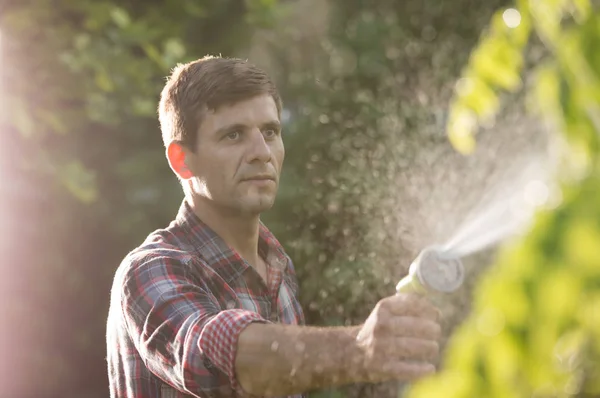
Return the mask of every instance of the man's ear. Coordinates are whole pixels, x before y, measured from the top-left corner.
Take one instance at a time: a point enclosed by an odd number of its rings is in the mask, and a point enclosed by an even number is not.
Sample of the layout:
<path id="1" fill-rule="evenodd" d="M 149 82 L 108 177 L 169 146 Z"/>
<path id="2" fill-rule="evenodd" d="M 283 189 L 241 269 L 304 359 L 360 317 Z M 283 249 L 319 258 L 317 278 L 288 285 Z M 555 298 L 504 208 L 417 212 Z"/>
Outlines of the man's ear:
<path id="1" fill-rule="evenodd" d="M 193 175 L 192 171 L 188 168 L 187 161 L 189 161 L 188 157 L 190 156 L 188 149 L 176 141 L 171 141 L 173 142 L 169 143 L 166 149 L 166 156 L 168 161 L 171 168 L 178 177 L 183 180 L 186 180 L 194 176 Z"/>

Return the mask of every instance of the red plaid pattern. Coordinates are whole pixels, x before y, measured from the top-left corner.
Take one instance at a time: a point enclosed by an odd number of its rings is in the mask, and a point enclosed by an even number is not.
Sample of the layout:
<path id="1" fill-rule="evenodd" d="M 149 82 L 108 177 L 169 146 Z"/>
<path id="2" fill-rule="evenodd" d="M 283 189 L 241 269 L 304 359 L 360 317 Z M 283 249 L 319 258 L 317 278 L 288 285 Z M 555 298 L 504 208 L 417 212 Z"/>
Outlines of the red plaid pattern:
<path id="1" fill-rule="evenodd" d="M 200 349 L 207 357 L 211 358 L 214 365 L 225 373 L 229 377 L 232 382 L 234 389 L 239 389 L 236 383 L 234 366 L 235 360 L 237 342 L 237 338 L 243 329 L 252 322 L 261 322 L 265 320 L 256 313 L 250 312 L 243 310 L 229 310 L 222 312 L 206 324 L 200 338 Z"/>
<path id="2" fill-rule="evenodd" d="M 245 396 L 235 378 L 234 364 L 238 337 L 242 330 L 252 322 L 277 322 L 289 324 L 304 324 L 304 317 L 297 297 L 298 287 L 293 265 L 277 240 L 263 224 L 260 228 L 259 251 L 268 265 L 268 284 L 264 282 L 257 272 L 206 225 L 199 220 L 184 200 L 176 219 L 165 229 L 158 230 L 149 235 L 142 245 L 127 255 L 115 274 L 107 323 L 107 358 L 111 398 L 188 397 L 232 397 Z"/>

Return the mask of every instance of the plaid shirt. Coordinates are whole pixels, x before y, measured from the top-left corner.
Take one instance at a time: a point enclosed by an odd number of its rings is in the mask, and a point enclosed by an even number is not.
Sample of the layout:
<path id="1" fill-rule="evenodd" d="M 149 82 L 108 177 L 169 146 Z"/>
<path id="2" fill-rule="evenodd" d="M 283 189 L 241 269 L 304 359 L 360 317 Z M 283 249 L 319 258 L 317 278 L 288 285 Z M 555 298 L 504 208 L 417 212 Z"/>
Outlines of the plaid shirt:
<path id="1" fill-rule="evenodd" d="M 303 312 L 297 299 L 298 287 L 292 262 L 276 239 L 261 222 L 259 238 L 259 252 L 268 265 L 268 287 L 259 274 L 213 231 L 195 216 L 185 200 L 176 218 L 167 228 L 151 233 L 142 245 L 128 254 L 119 267 L 115 275 L 107 324 L 107 357 L 111 398 L 222 397 L 246 396 L 235 379 L 234 364 L 238 337 L 242 330 L 251 322 L 297 324 L 304 324 Z"/>

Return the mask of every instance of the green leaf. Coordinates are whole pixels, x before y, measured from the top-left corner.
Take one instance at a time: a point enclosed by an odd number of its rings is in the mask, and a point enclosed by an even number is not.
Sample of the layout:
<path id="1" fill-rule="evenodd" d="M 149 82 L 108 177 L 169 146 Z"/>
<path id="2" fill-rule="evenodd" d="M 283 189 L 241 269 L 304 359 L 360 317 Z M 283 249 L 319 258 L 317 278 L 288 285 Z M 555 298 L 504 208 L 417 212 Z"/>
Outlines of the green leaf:
<path id="1" fill-rule="evenodd" d="M 156 113 L 156 106 L 155 101 L 148 98 L 138 97 L 134 97 L 132 100 L 132 108 L 136 115 L 148 117 L 154 117 Z"/>
<path id="2" fill-rule="evenodd" d="M 128 27 L 131 23 L 131 19 L 128 12 L 124 9 L 120 7 L 116 6 L 111 9 L 110 14 L 112 20 L 118 27 L 123 28 Z"/>
<path id="3" fill-rule="evenodd" d="M 60 180 L 65 187 L 76 197 L 84 203 L 91 203 L 97 198 L 97 193 L 95 183 L 95 174 L 84 166 L 81 162 L 75 160 L 69 162 L 58 169 L 57 173 Z"/>
<path id="4" fill-rule="evenodd" d="M 99 89 L 105 92 L 112 92 L 116 89 L 113 81 L 105 69 L 100 68 L 96 70 L 95 81 L 96 84 Z"/>
<path id="5" fill-rule="evenodd" d="M 580 301 L 581 287 L 581 277 L 576 271 L 564 266 L 560 266 L 552 270 L 546 269 L 545 275 L 542 276 L 539 282 L 537 296 L 533 298 L 538 304 L 537 310 L 540 321 L 545 323 L 554 322 L 567 319 L 576 312 Z"/>
<path id="6" fill-rule="evenodd" d="M 472 111 L 466 107 L 458 104 L 453 107 L 451 111 L 447 128 L 447 133 L 451 143 L 457 151 L 463 154 L 469 154 L 473 152 L 475 148 L 475 143 L 474 134 L 477 123 L 476 117 Z"/>
<path id="7" fill-rule="evenodd" d="M 590 0 L 570 0 L 573 8 L 573 13 L 575 17 L 578 21 L 583 21 L 589 17 L 592 10 L 592 6 Z"/>
<path id="8" fill-rule="evenodd" d="M 534 90 L 533 93 L 535 97 L 533 101 L 535 105 L 536 110 L 541 112 L 544 116 L 554 118 L 556 123 L 559 116 L 559 105 L 558 101 L 560 93 L 560 84 L 556 67 L 551 64 L 545 64 L 537 68 Z"/>
<path id="9" fill-rule="evenodd" d="M 151 43 L 144 43 L 143 42 L 142 47 L 145 53 L 148 57 L 149 58 L 162 68 L 165 68 L 166 66 L 161 54 L 157 47 Z"/>
<path id="10" fill-rule="evenodd" d="M 459 94 L 458 101 L 464 106 L 472 111 L 477 116 L 477 120 L 484 120 L 493 116 L 498 109 L 499 101 L 495 91 L 484 81 L 482 77 L 475 74 L 471 76 L 461 79 L 463 83 L 457 90 Z"/>
<path id="11" fill-rule="evenodd" d="M 489 338 L 487 348 L 484 353 L 484 358 L 488 376 L 488 382 L 494 397 L 516 397 L 515 392 L 515 382 L 521 378 L 518 369 L 518 365 L 524 361 L 524 353 L 522 348 L 514 339 L 510 333 L 503 332 L 493 337 Z"/>
<path id="12" fill-rule="evenodd" d="M 184 45 L 180 39 L 176 38 L 170 38 L 164 42 L 164 62 L 169 65 L 173 65 L 178 62 L 182 60 L 186 53 L 186 49 Z"/>
<path id="13" fill-rule="evenodd" d="M 474 55 L 472 61 L 473 73 L 484 80 L 493 87 L 511 91 L 518 89 L 521 85 L 521 79 L 522 55 L 520 50 L 515 48 L 503 37 L 498 37 L 488 40 L 481 44 L 479 48 Z"/>
<path id="14" fill-rule="evenodd" d="M 568 1 L 568 0 L 546 0 L 542 1 L 529 1 L 530 10 L 537 33 L 544 39 L 547 45 L 551 45 L 557 41 L 560 35 L 561 29 L 561 23 L 564 8 Z"/>
<path id="15" fill-rule="evenodd" d="M 562 249 L 568 262 L 574 267 L 573 272 L 580 272 L 584 278 L 592 278 L 596 279 L 600 278 L 600 250 L 598 250 L 600 239 L 600 231 L 597 220 L 587 217 L 582 217 L 572 222 L 566 232 L 562 244 Z"/>

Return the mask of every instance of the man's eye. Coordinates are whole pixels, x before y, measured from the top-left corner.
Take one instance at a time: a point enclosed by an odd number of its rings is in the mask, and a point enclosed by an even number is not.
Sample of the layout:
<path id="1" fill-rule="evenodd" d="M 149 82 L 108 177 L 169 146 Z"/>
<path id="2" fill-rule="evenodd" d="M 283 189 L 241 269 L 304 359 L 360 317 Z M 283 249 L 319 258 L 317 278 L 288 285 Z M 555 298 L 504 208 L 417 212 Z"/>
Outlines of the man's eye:
<path id="1" fill-rule="evenodd" d="M 240 135 L 239 131 L 235 131 L 228 133 L 225 137 L 226 139 L 231 140 L 237 140 L 240 136 Z"/>
<path id="2" fill-rule="evenodd" d="M 268 129 L 264 131 L 264 135 L 267 137 L 273 137 L 277 135 L 277 131 L 273 129 Z"/>

